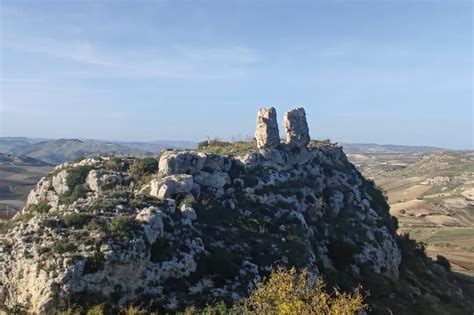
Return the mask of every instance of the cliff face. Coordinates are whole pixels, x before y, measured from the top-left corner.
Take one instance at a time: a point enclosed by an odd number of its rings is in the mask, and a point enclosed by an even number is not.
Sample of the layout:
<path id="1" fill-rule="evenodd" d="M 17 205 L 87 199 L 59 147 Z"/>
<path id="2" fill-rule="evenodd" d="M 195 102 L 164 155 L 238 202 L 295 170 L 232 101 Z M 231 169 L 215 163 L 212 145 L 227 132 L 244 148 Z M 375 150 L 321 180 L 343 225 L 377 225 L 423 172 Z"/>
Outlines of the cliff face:
<path id="1" fill-rule="evenodd" d="M 347 160 L 339 146 L 280 148 L 256 151 L 240 157 L 231 157 L 194 152 L 164 152 L 159 161 L 159 169 L 150 182 L 138 186 L 129 171 L 105 170 L 114 161 L 106 158 L 85 160 L 78 163 L 60 166 L 47 178 L 42 179 L 29 198 L 29 205 L 24 211 L 23 217 L 46 201 L 50 208 L 15 227 L 5 236 L 1 264 L 2 302 L 10 308 L 21 307 L 38 312 L 65 305 L 71 300 L 92 296 L 100 300 L 123 304 L 152 296 L 157 303 L 170 310 L 189 304 L 200 304 L 218 299 L 236 299 L 248 293 L 255 279 L 266 275 L 276 265 L 291 265 L 307 268 L 316 275 L 342 269 L 358 274 L 363 267 L 396 279 L 401 257 L 396 241 L 395 230 L 380 193 L 371 186 Z M 88 190 L 82 198 L 63 202 L 65 192 L 78 190 L 66 180 L 81 169 L 88 171 L 78 183 Z"/>
<path id="2" fill-rule="evenodd" d="M 274 267 L 282 265 L 308 269 L 312 275 L 325 277 L 329 285 L 349 290 L 360 283 L 372 293 L 369 303 L 375 312 L 389 308 L 399 313 L 411 313 L 419 309 L 417 302 L 422 298 L 426 305 L 439 307 L 442 295 L 463 309 L 463 292 L 440 265 L 433 265 L 412 241 L 399 239 L 396 234 L 396 221 L 389 215 L 388 206 L 382 194 L 349 163 L 341 147 L 328 143 L 312 143 L 306 147 L 307 128 L 301 128 L 305 134 L 296 138 L 305 141 L 293 142 L 296 127 L 288 126 L 287 131 L 293 133 L 288 144 L 273 145 L 266 142 L 244 154 L 229 156 L 200 151 L 166 151 L 157 159 L 123 159 L 102 157 L 59 166 L 49 176 L 42 179 L 28 197 L 28 205 L 8 226 L 1 238 L 0 275 L 0 303 L 4 309 L 46 313 L 74 304 L 87 305 L 106 303 L 113 305 L 141 304 L 166 311 L 181 310 L 189 305 L 200 306 L 220 300 L 232 302 L 247 295 L 257 281 L 267 276 Z M 442 291 L 436 291 L 433 280 L 443 284 Z M 296 126 L 304 126 L 300 120 Z"/>

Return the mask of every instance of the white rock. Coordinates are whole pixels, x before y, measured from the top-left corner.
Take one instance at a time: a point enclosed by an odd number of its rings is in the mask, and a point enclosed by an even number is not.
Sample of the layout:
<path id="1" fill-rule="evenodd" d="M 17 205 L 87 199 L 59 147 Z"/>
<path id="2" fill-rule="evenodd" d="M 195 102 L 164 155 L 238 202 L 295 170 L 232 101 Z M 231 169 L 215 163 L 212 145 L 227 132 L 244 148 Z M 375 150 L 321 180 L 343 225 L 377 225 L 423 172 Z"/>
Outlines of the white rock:
<path id="1" fill-rule="evenodd" d="M 206 158 L 206 154 L 202 153 L 189 152 L 183 151 L 184 152 L 167 151 L 162 154 L 159 161 L 159 175 L 164 176 L 175 174 L 191 174 L 202 169 Z"/>
<path id="2" fill-rule="evenodd" d="M 271 107 L 272 108 L 263 108 L 258 111 L 257 116 L 257 127 L 256 131 L 255 136 L 257 143 L 257 148 L 273 148 L 277 147 L 280 143 L 280 139 L 277 120 L 277 114 L 275 108 Z"/>
<path id="3" fill-rule="evenodd" d="M 303 147 L 308 145 L 310 141 L 309 130 L 308 125 L 306 119 L 306 114 L 304 108 L 297 108 L 287 112 L 284 116 L 284 122 L 287 138 L 286 140 L 287 144 Z"/>
<path id="4" fill-rule="evenodd" d="M 185 175 L 173 175 L 158 179 L 152 180 L 150 184 L 151 188 L 150 195 L 155 197 L 159 199 L 164 199 L 171 198 L 175 195 L 179 193 L 190 193 L 193 189 L 194 185 L 194 181 L 192 175 Z"/>
<path id="5" fill-rule="evenodd" d="M 52 185 L 57 194 L 62 194 L 69 191 L 69 188 L 67 184 L 67 178 L 68 174 L 66 170 L 61 170 L 57 175 L 53 176 L 52 181 Z"/>

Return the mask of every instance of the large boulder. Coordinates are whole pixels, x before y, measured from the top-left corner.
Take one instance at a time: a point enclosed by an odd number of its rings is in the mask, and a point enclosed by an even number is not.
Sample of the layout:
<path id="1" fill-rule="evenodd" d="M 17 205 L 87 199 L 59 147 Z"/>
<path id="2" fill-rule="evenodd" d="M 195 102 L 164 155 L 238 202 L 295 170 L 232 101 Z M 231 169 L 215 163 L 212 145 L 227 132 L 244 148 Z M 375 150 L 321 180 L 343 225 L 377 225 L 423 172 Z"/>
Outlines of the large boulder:
<path id="1" fill-rule="evenodd" d="M 280 143 L 280 139 L 278 126 L 277 119 L 277 114 L 275 108 L 271 107 L 272 108 L 263 108 L 258 111 L 257 116 L 257 127 L 256 131 L 255 136 L 257 143 L 257 148 L 273 148 L 277 147 Z"/>
<path id="2" fill-rule="evenodd" d="M 88 175 L 86 179 L 86 183 L 91 190 L 97 192 L 105 189 L 109 189 L 121 184 L 122 184 L 123 180 L 123 176 L 119 173 L 111 172 L 106 172 L 95 170 L 91 170 Z"/>
<path id="3" fill-rule="evenodd" d="M 192 175 L 181 174 L 179 175 L 173 175 L 162 178 L 152 180 L 150 184 L 151 192 L 150 190 L 150 195 L 163 200 L 169 198 L 171 198 L 177 194 L 186 194 L 192 192 L 195 185 Z"/>
<path id="4" fill-rule="evenodd" d="M 306 118 L 306 114 L 304 108 L 297 108 L 292 110 L 291 110 L 284 115 L 284 124 L 286 132 L 286 140 L 287 144 L 296 146 L 301 147 L 307 146 L 310 141 L 309 129 Z"/>
<path id="5" fill-rule="evenodd" d="M 159 174 L 162 176 L 166 176 L 174 174 L 191 174 L 202 169 L 206 158 L 206 154 L 202 153 L 188 152 L 183 152 L 169 151 L 163 153 L 160 158 L 159 163 Z"/>

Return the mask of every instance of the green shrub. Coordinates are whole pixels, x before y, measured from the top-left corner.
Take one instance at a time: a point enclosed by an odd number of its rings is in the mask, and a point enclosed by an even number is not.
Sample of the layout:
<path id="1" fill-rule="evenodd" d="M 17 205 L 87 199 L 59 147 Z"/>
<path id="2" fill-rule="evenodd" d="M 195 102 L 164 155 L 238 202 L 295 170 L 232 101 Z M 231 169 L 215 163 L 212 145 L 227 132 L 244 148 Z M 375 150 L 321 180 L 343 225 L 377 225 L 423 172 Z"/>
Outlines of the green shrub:
<path id="1" fill-rule="evenodd" d="M 130 167 L 130 172 L 135 175 L 142 176 L 148 174 L 152 174 L 158 171 L 158 162 L 155 158 L 147 157 L 146 158 L 136 159 Z"/>
<path id="2" fill-rule="evenodd" d="M 52 249 L 54 253 L 61 254 L 72 251 L 76 248 L 76 246 L 68 241 L 69 240 L 58 240 L 53 244 Z"/>
<path id="3" fill-rule="evenodd" d="M 89 166 L 81 166 L 74 168 L 67 171 L 68 174 L 66 178 L 66 183 L 69 188 L 70 191 L 73 191 L 76 186 L 79 185 L 84 184 L 86 178 L 89 172 L 92 168 Z"/>
<path id="4" fill-rule="evenodd" d="M 68 226 L 71 227 L 71 226 L 78 227 L 82 227 L 87 221 L 89 217 L 87 214 L 83 213 L 72 213 L 65 215 L 63 218 L 64 223 Z"/>
<path id="5" fill-rule="evenodd" d="M 107 224 L 107 232 L 112 236 L 126 236 L 135 226 L 135 221 L 133 217 L 120 215 L 120 216 L 113 217 L 111 221 Z"/>
<path id="6" fill-rule="evenodd" d="M 47 200 L 42 200 L 37 203 L 39 204 L 33 205 L 29 205 L 27 209 L 27 212 L 42 214 L 48 213 L 51 208 L 52 207 L 48 204 Z"/>
<path id="7" fill-rule="evenodd" d="M 87 197 L 87 193 L 91 191 L 83 184 L 78 184 L 80 185 L 75 186 L 73 190 L 72 191 L 68 191 L 64 193 L 59 196 L 59 204 L 70 204 L 79 199 L 85 198 Z"/>

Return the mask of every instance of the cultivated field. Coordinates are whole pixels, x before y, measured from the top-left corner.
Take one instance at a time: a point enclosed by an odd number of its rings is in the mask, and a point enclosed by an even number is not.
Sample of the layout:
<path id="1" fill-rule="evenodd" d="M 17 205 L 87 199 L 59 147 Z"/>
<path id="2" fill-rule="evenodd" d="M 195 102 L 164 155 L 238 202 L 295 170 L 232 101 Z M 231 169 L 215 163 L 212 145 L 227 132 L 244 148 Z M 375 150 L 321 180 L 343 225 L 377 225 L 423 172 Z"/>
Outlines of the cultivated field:
<path id="1" fill-rule="evenodd" d="M 400 233 L 408 233 L 414 238 L 427 244 L 427 253 L 432 256 L 442 255 L 448 258 L 452 265 L 453 269 L 474 276 L 474 152 L 448 152 L 422 152 L 386 153 L 360 153 L 348 154 L 349 157 L 367 177 L 374 179 L 378 186 L 384 190 L 391 206 L 391 213 L 399 219 Z"/>
<path id="2" fill-rule="evenodd" d="M 0 218 L 5 219 L 9 218 L 25 205 L 28 194 L 33 187 L 35 186 L 39 179 L 49 173 L 53 167 L 49 166 L 33 166 L 11 165 L 4 165 L 0 165 Z"/>

